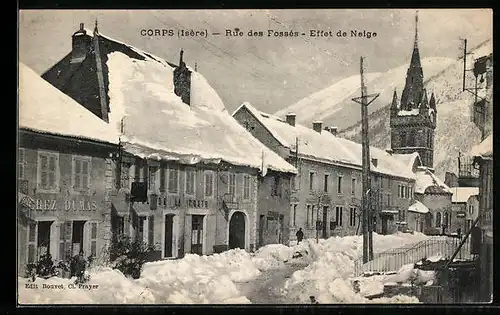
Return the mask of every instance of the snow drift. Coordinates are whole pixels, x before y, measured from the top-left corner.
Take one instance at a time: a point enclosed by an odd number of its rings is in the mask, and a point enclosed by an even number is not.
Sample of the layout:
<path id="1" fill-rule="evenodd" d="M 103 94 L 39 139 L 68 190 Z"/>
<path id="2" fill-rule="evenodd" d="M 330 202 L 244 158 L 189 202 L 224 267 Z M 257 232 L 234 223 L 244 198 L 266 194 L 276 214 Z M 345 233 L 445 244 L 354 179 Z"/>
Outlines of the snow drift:
<path id="1" fill-rule="evenodd" d="M 294 303 L 310 303 L 309 296 L 315 296 L 317 301 L 321 304 L 352 303 L 413 303 L 418 302 L 417 298 L 399 296 L 391 298 L 382 298 L 370 300 L 365 299 L 363 290 L 356 294 L 350 281 L 354 271 L 354 261 L 362 256 L 362 236 L 349 236 L 345 237 L 333 237 L 326 240 L 321 240 L 316 244 L 315 240 L 309 239 L 296 246 L 306 248 L 311 253 L 313 261 L 309 266 L 302 270 L 296 271 L 285 284 L 285 293 Z M 392 235 L 382 235 L 374 234 L 374 244 L 378 252 L 418 242 L 427 238 L 424 234 L 418 233 L 410 234 L 399 233 Z M 380 287 L 380 283 L 376 282 L 371 285 Z"/>

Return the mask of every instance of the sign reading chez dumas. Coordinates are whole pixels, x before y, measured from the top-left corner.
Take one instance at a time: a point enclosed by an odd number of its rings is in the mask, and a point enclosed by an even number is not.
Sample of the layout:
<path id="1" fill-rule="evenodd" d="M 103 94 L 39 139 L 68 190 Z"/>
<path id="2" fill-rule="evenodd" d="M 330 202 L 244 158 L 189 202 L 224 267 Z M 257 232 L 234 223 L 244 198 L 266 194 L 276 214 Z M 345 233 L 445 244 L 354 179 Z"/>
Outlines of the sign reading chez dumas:
<path id="1" fill-rule="evenodd" d="M 97 211 L 97 201 L 85 201 L 83 200 L 79 201 L 71 200 L 67 199 L 63 201 L 54 199 L 35 199 L 35 210 L 42 211 L 58 210 L 73 211 Z"/>

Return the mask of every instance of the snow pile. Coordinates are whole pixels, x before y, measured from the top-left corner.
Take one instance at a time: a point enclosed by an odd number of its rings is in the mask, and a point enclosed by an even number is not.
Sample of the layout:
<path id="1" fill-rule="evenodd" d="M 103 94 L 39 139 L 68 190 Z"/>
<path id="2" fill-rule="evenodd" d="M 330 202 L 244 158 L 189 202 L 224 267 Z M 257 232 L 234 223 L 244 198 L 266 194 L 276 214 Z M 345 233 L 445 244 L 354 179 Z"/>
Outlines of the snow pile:
<path id="1" fill-rule="evenodd" d="M 389 303 L 393 302 L 406 303 L 418 302 L 415 298 L 405 297 L 396 297 L 389 299 L 379 299 L 369 300 L 364 297 L 364 293 L 370 289 L 365 288 L 356 294 L 349 279 L 353 275 L 354 267 L 354 261 L 362 255 L 362 236 L 347 236 L 345 237 L 333 237 L 326 240 L 320 240 L 317 245 L 315 240 L 309 239 L 296 246 L 307 247 L 313 261 L 310 265 L 302 270 L 296 271 L 285 284 L 284 290 L 286 295 L 293 301 L 300 303 L 310 303 L 309 296 L 315 296 L 318 303 Z M 415 243 L 428 237 L 420 233 L 411 234 L 401 233 L 390 235 L 379 235 L 374 233 L 374 243 L 378 252 Z M 380 287 L 381 283 L 372 283 L 371 286 Z"/>
<path id="2" fill-rule="evenodd" d="M 260 168 L 264 165 L 274 170 L 295 173 L 295 168 L 257 140 L 224 109 L 222 101 L 200 74 L 192 73 L 193 85 L 191 91 L 194 98 L 191 105 L 187 105 L 174 93 L 173 78 L 173 67 L 148 57 L 143 60 L 136 60 L 120 52 L 113 52 L 108 55 L 107 65 L 109 70 L 110 124 L 118 130 L 123 129 L 124 148 L 131 153 L 144 157 L 149 156 L 168 159 L 174 158 L 210 162 L 222 160 L 232 164 Z"/>
<path id="3" fill-rule="evenodd" d="M 19 127 L 34 131 L 88 139 L 102 141 L 117 144 L 119 135 L 117 131 L 71 98 L 60 91 L 42 78 L 31 69 L 22 63 L 19 63 Z"/>
<path id="4" fill-rule="evenodd" d="M 33 289 L 26 285 L 32 284 L 25 278 L 19 278 L 19 303 L 24 304 L 161 304 L 239 304 L 251 303 L 248 299 L 240 293 L 235 283 L 251 281 L 261 274 L 261 271 L 282 267 L 284 262 L 291 259 L 295 249 L 282 245 L 269 245 L 262 248 L 254 254 L 238 249 L 208 256 L 202 256 L 187 254 L 183 259 L 158 261 L 144 264 L 140 279 L 134 280 L 126 277 L 119 271 L 105 267 L 101 267 L 92 271 L 90 281 L 81 287 L 70 288 L 74 283 L 76 279 L 66 279 L 55 277 L 48 279 L 37 278 L 35 283 L 39 288 Z M 47 289 L 45 285 L 62 285 L 63 289 Z M 98 286 L 89 290 L 88 286 Z"/>
<path id="5" fill-rule="evenodd" d="M 415 192 L 417 193 L 424 194 L 427 188 L 432 187 L 439 188 L 439 189 L 452 194 L 452 191 L 447 185 L 428 169 L 425 167 L 419 167 L 416 173 Z"/>

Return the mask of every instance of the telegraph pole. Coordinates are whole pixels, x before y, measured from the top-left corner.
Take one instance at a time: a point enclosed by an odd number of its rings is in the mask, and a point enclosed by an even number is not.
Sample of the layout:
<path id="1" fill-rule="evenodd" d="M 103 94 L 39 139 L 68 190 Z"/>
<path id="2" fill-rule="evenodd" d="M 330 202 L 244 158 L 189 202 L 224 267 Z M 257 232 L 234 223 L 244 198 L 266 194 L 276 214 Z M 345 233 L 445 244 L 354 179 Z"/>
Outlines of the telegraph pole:
<path id="1" fill-rule="evenodd" d="M 361 94 L 361 97 L 353 98 L 353 101 L 361 105 L 362 131 L 362 185 L 363 191 L 361 203 L 362 203 L 362 219 L 363 241 L 363 262 L 365 263 L 372 259 L 373 259 L 373 240 L 372 238 L 373 226 L 372 222 L 373 218 L 371 206 L 371 195 L 370 158 L 368 132 L 368 105 L 372 103 L 379 95 L 379 93 L 368 95 L 364 80 L 364 76 L 363 57 L 360 57 Z"/>

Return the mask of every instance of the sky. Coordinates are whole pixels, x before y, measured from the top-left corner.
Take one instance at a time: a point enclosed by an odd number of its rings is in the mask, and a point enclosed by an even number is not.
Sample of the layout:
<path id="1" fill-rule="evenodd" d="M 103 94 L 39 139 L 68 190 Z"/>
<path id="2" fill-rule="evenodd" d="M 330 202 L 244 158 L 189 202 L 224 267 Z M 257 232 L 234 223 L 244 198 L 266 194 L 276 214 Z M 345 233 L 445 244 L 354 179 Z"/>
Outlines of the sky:
<path id="1" fill-rule="evenodd" d="M 19 60 L 40 75 L 57 62 L 71 50 L 71 36 L 83 22 L 86 28 L 92 29 L 97 18 L 100 33 L 144 50 L 178 64 L 180 50 L 184 49 L 184 61 L 203 75 L 219 94 L 230 112 L 246 101 L 263 111 L 272 113 L 332 84 L 345 77 L 359 73 L 359 57 L 364 56 L 365 72 L 382 72 L 401 65 L 409 63 L 415 34 L 415 9 L 313 9 L 287 10 L 65 10 L 22 10 L 19 14 Z M 421 58 L 432 57 L 445 57 L 456 58 L 463 54 L 463 38 L 467 38 L 470 48 L 492 37 L 492 9 L 418 9 L 418 33 Z M 140 31 L 150 29 L 173 29 L 176 34 L 179 29 L 190 30 L 208 30 L 208 37 L 143 36 Z M 268 31 L 307 33 L 296 37 L 267 37 Z M 309 37 L 311 30 L 333 31 L 334 37 Z M 349 37 L 352 30 L 376 33 L 373 37 Z M 241 37 L 225 36 L 225 31 L 238 28 L 245 34 Z M 247 37 L 249 30 L 264 31 L 264 37 Z M 347 32 L 347 37 L 336 37 L 338 30 Z M 212 36 L 211 32 L 221 32 L 220 36 Z"/>

